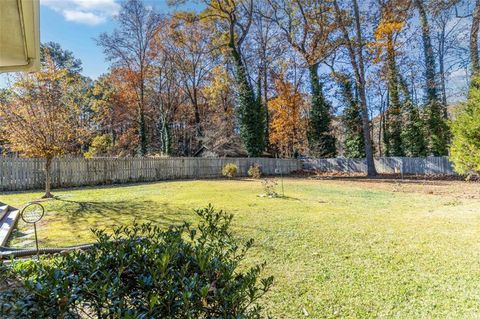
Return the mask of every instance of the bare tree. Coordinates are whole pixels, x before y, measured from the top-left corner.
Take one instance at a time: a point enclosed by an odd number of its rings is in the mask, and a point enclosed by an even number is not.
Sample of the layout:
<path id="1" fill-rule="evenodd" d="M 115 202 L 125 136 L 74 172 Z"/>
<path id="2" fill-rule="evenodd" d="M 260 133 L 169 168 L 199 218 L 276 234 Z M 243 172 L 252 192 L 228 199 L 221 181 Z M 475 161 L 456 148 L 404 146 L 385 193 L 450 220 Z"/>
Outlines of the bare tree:
<path id="1" fill-rule="evenodd" d="M 200 20 L 198 16 L 191 14 L 180 14 L 173 17 L 168 31 L 164 30 L 167 35 L 164 39 L 164 44 L 167 53 L 176 67 L 182 84 L 181 88 L 183 89 L 191 104 L 194 111 L 195 121 L 195 136 L 200 144 L 203 133 L 202 129 L 200 103 L 200 97 L 201 89 L 205 84 L 209 73 L 217 63 L 217 48 L 212 42 L 211 32 L 212 28 L 210 21 Z"/>
<path id="2" fill-rule="evenodd" d="M 348 54 L 353 71 L 360 100 L 361 108 L 363 132 L 365 144 L 365 150 L 367 166 L 367 172 L 368 176 L 375 176 L 377 173 L 375 167 L 373 155 L 372 139 L 370 133 L 370 124 L 366 92 L 364 52 L 364 46 L 361 21 L 360 12 L 357 0 L 352 0 L 353 6 L 354 35 L 352 36 L 349 31 L 350 21 L 351 17 L 346 16 L 344 10 L 342 10 L 337 0 L 333 0 L 335 9 L 336 17 L 343 35 L 344 44 L 348 52 Z"/>
<path id="3" fill-rule="evenodd" d="M 131 74 L 128 78 L 132 88 L 136 95 L 139 144 L 139 154 L 143 156 L 147 153 L 147 138 L 145 113 L 146 111 L 146 89 L 145 85 L 147 75 L 151 66 L 151 57 L 149 51 L 157 33 L 160 16 L 150 7 L 146 7 L 142 0 L 128 0 L 122 4 L 122 8 L 116 19 L 119 27 L 110 34 L 104 33 L 99 36 L 97 43 L 103 48 L 108 60 L 113 61 L 115 66 L 121 67 L 127 69 Z"/>
<path id="4" fill-rule="evenodd" d="M 312 96 L 308 136 L 311 152 L 318 156 L 330 157 L 336 155 L 335 139 L 331 132 L 331 108 L 323 93 L 323 85 L 319 78 L 318 71 L 320 64 L 335 51 L 339 43 L 337 35 L 337 23 L 333 14 L 330 2 L 321 0 L 312 1 L 296 0 L 268 0 L 272 12 L 265 16 L 275 22 L 286 40 L 299 55 L 304 59 L 310 74 L 311 98 Z"/>

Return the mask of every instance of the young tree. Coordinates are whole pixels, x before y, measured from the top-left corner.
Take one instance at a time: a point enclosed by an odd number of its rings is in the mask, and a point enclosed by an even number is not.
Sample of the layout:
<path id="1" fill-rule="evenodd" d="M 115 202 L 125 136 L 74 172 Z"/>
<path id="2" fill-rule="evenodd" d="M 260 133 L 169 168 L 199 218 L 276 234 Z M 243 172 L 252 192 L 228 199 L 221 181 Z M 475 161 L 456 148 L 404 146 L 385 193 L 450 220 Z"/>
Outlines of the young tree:
<path id="1" fill-rule="evenodd" d="M 141 156 L 146 155 L 148 146 L 146 122 L 145 115 L 147 107 L 146 102 L 146 85 L 147 75 L 151 66 L 151 57 L 149 51 L 158 31 L 159 20 L 159 16 L 151 7 L 147 7 L 141 0 L 128 0 L 122 4 L 122 7 L 116 19 L 119 27 L 110 34 L 104 33 L 97 39 L 97 43 L 103 48 L 108 60 L 113 61 L 115 66 L 128 70 L 130 72 L 129 83 L 132 89 L 135 93 L 137 106 L 137 118 L 139 147 L 138 152 Z"/>
<path id="2" fill-rule="evenodd" d="M 83 131 L 80 127 L 79 105 L 76 104 L 77 86 L 80 77 L 73 76 L 67 69 L 58 69 L 52 59 L 47 56 L 40 72 L 20 75 L 12 88 L 12 94 L 6 102 L 0 103 L 0 125 L 3 135 L 6 139 L 11 150 L 28 157 L 39 157 L 45 159 L 45 193 L 44 198 L 51 198 L 51 168 L 53 159 L 58 156 L 78 151 Z"/>
<path id="3" fill-rule="evenodd" d="M 320 64 L 338 47 L 338 41 L 335 33 L 337 26 L 330 2 L 321 0 L 312 1 L 282 0 L 268 0 L 272 9 L 269 18 L 273 20 L 282 31 L 285 38 L 292 47 L 301 55 L 308 67 L 310 77 L 311 99 L 311 106 L 307 136 L 311 153 L 316 156 L 323 157 L 332 157 L 336 156 L 335 138 L 331 132 L 331 106 L 324 96 L 322 84 L 319 77 L 318 71 Z"/>

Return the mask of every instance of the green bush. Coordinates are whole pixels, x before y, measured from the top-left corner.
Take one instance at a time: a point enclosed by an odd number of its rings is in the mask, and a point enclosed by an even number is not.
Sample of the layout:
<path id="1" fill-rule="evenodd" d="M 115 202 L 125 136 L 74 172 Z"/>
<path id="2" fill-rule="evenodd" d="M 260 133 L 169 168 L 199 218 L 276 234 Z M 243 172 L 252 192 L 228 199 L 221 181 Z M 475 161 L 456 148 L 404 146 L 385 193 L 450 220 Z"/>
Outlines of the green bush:
<path id="1" fill-rule="evenodd" d="M 472 79 L 472 84 L 469 92 L 469 96 L 467 101 L 459 111 L 460 111 L 451 125 L 453 136 L 450 152 L 450 158 L 454 165 L 456 171 L 461 174 L 468 175 L 480 175 L 480 77 L 476 77 Z"/>
<path id="2" fill-rule="evenodd" d="M 232 217 L 209 206 L 196 212 L 202 220 L 195 228 L 187 224 L 172 226 L 167 230 L 148 224 L 114 228 L 112 235 L 102 231 L 95 231 L 98 241 L 94 249 L 73 252 L 51 259 L 43 259 L 40 263 L 32 262 L 16 264 L 8 269 L 0 269 L 11 278 L 17 278 L 18 285 L 0 291 L 0 318 L 7 318 L 262 318 L 262 309 L 256 303 L 269 289 L 273 281 L 272 276 L 259 280 L 264 264 L 248 268 L 242 263 L 246 253 L 252 245 L 252 239 L 240 245 L 229 230 Z"/>
<path id="3" fill-rule="evenodd" d="M 90 158 L 98 156 L 105 156 L 109 154 L 110 154 L 111 150 L 112 150 L 113 144 L 111 136 L 107 134 L 102 134 L 104 135 L 98 135 L 94 137 L 92 141 L 88 151 L 84 154 L 85 158 Z"/>
<path id="4" fill-rule="evenodd" d="M 222 170 L 222 175 L 229 178 L 233 178 L 237 176 L 238 172 L 238 167 L 237 165 L 232 163 L 227 163 L 229 164 L 225 164 Z"/>
<path id="5" fill-rule="evenodd" d="M 255 164 L 251 166 L 248 171 L 248 176 L 249 176 L 253 178 L 258 179 L 262 177 L 262 172 L 261 167 L 259 164 Z"/>
<path id="6" fill-rule="evenodd" d="M 279 197 L 279 195 L 276 191 L 277 183 L 275 180 L 266 178 L 262 181 L 262 183 L 264 190 L 264 196 L 266 196 L 272 198 Z"/>

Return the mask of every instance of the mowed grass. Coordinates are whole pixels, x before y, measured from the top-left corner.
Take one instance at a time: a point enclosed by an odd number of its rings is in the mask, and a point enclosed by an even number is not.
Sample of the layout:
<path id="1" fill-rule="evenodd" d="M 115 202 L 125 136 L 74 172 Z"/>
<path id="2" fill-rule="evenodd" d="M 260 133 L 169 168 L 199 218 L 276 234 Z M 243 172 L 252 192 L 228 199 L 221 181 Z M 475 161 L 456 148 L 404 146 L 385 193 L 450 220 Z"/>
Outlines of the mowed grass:
<path id="1" fill-rule="evenodd" d="M 275 275 L 275 286 L 262 301 L 270 315 L 280 318 L 478 318 L 480 313 L 480 198 L 477 185 L 458 182 L 440 182 L 432 184 L 419 182 L 390 182 L 359 180 L 315 180 L 290 178 L 285 180 L 285 198 L 268 198 L 256 196 L 264 191 L 259 180 L 238 180 L 182 181 L 124 186 L 75 189 L 54 192 L 60 199 L 44 202 L 48 213 L 38 227 L 41 246 L 60 246 L 93 241 L 91 229 L 131 223 L 135 220 L 168 225 L 185 221 L 197 222 L 193 209 L 203 207 L 210 203 L 235 215 L 233 229 L 241 239 L 254 238 L 256 245 L 249 253 L 247 263 L 267 262 L 266 275 Z M 1 194 L 1 200 L 18 208 L 26 202 L 39 197 L 40 193 Z M 22 246 L 32 245 L 31 227 L 21 223 L 11 245 Z"/>

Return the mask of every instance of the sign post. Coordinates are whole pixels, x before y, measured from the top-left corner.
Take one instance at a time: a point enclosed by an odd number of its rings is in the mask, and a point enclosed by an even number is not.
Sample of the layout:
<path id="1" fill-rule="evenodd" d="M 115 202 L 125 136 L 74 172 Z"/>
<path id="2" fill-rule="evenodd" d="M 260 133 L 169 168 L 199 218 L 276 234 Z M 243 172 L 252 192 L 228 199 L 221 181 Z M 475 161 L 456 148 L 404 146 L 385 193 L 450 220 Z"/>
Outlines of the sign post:
<path id="1" fill-rule="evenodd" d="M 34 228 L 36 248 L 37 254 L 37 260 L 39 260 L 39 249 L 37 232 L 36 223 L 42 219 L 44 215 L 45 211 L 43 206 L 41 204 L 37 203 L 30 203 L 22 209 L 21 216 L 23 221 L 28 224 L 33 224 Z"/>
<path id="2" fill-rule="evenodd" d="M 286 196 L 284 194 L 284 190 L 283 175 L 282 169 L 278 168 L 276 168 L 275 171 L 276 174 L 280 174 L 281 178 L 281 182 L 282 196 L 282 197 Z"/>

